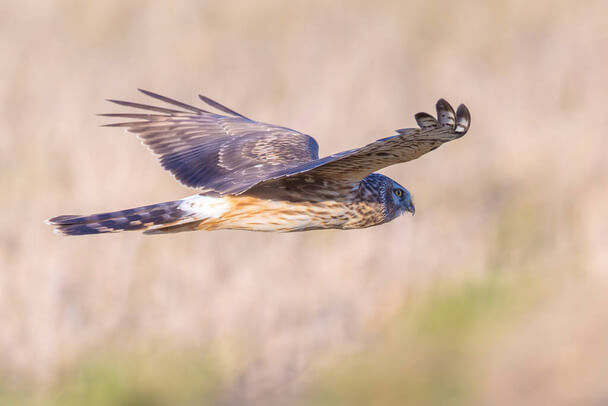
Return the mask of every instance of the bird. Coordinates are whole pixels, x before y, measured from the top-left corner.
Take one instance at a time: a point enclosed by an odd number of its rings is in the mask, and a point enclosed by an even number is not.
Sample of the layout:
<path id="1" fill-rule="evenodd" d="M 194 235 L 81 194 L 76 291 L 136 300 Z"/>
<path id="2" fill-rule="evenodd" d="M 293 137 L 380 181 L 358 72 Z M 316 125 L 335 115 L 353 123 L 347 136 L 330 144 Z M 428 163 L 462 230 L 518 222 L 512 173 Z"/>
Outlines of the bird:
<path id="1" fill-rule="evenodd" d="M 313 137 L 289 128 L 253 120 L 203 95 L 199 95 L 205 109 L 184 103 L 147 90 L 138 89 L 141 93 L 155 100 L 160 106 L 110 99 L 111 103 L 134 110 L 130 112 L 99 114 L 122 122 L 104 125 L 110 127 L 121 127 L 134 134 L 157 156 L 162 166 L 184 185 L 196 189 L 198 193 L 178 200 L 124 210 L 88 215 L 61 215 L 45 220 L 57 234 L 73 236 L 139 230 L 147 234 L 162 234 L 200 230 L 243 230 L 273 232 L 290 232 L 329 229 L 360 229 L 387 223 L 407 212 L 414 214 L 415 208 L 410 192 L 394 180 L 376 172 L 388 166 L 413 160 L 467 133 L 471 122 L 469 110 L 463 103 L 455 111 L 445 99 L 439 99 L 436 104 L 437 117 L 421 112 L 414 115 L 418 128 L 396 129 L 396 134 L 370 143 L 364 146 L 319 158 L 319 145 Z"/>

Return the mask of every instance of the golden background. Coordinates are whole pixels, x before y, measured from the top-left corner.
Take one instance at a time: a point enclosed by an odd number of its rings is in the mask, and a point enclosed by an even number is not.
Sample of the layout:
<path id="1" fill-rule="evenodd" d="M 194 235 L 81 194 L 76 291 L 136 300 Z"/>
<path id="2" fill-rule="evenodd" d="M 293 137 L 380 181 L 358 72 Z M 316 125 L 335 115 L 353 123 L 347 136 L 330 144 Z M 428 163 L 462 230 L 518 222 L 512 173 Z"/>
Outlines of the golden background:
<path id="1" fill-rule="evenodd" d="M 158 2 L 109 0 L 102 2 L 32 0 L 0 3 L 0 404 L 5 405 L 464 405 L 598 405 L 608 403 L 608 163 L 608 55 L 607 2 L 597 1 L 354 1 Z M 99 125 L 110 122 L 94 114 L 122 110 L 104 101 L 108 98 L 147 102 L 138 86 L 193 104 L 200 92 L 254 119 L 291 127 L 317 138 L 321 156 L 356 147 L 415 125 L 413 115 L 419 111 L 434 113 L 434 102 L 442 96 L 455 106 L 465 102 L 473 117 L 468 135 L 412 162 L 383 170 L 413 193 L 418 213 L 372 229 L 279 234 L 236 232 L 202 232 L 150 237 L 133 233 L 60 239 L 41 221 L 57 214 L 87 214 L 176 199 L 194 193 L 173 180 L 133 135 Z"/>

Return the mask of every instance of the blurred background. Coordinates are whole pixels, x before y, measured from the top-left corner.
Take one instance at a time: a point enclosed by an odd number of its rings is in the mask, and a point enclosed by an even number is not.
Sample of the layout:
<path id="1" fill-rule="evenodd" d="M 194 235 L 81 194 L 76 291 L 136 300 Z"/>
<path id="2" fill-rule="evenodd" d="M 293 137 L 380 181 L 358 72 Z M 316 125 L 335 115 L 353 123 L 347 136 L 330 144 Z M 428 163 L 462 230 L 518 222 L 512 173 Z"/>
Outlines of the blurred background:
<path id="1" fill-rule="evenodd" d="M 608 3 L 601 1 L 350 1 L 162 2 L 128 1 L 31 0 L 0 3 L 0 364 L 0 405 L 603 405 L 608 404 L 608 197 L 607 130 Z M 324 155 L 360 146 L 415 124 L 413 115 L 420 111 L 434 112 L 434 103 L 442 96 L 455 106 L 465 102 L 473 116 L 468 135 L 412 162 L 383 170 L 413 193 L 418 213 L 372 229 L 278 234 L 221 231 L 152 236 L 130 233 L 72 238 L 59 238 L 41 220 L 60 214 L 82 214 L 121 209 L 184 197 L 193 193 L 173 180 L 133 135 L 99 125 L 109 122 L 94 114 L 120 111 L 104 98 L 149 102 L 135 90 L 139 86 L 195 105 L 201 92 L 254 119 L 287 126 L 315 136 Z"/>

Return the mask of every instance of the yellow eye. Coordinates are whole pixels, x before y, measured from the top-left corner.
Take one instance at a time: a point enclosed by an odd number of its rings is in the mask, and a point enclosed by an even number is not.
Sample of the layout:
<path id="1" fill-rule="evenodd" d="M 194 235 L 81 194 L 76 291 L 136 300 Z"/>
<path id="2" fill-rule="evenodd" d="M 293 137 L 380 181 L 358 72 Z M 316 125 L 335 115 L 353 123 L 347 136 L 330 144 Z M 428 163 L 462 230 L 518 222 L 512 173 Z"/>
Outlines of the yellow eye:
<path id="1" fill-rule="evenodd" d="M 403 191 L 399 189 L 398 188 L 395 192 L 395 194 L 397 197 L 401 197 L 403 193 Z"/>

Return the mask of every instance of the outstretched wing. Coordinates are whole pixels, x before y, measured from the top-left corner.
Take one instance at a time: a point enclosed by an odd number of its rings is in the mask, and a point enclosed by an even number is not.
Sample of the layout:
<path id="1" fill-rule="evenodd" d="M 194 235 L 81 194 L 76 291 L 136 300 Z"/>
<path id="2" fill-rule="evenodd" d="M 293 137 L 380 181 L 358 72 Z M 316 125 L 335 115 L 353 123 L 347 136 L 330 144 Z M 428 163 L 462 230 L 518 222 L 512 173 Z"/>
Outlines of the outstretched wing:
<path id="1" fill-rule="evenodd" d="M 321 179 L 326 179 L 338 183 L 351 183 L 359 181 L 373 172 L 388 166 L 413 160 L 437 148 L 442 144 L 461 137 L 465 135 L 469 128 L 471 120 L 469 112 L 465 105 L 461 104 L 455 113 L 448 101 L 441 99 L 436 103 L 437 119 L 429 114 L 425 113 L 419 113 L 414 116 L 420 128 L 410 128 L 397 130 L 397 135 L 381 139 L 360 148 L 342 152 L 275 173 L 271 179 L 261 182 L 257 186 L 272 186 L 277 183 L 306 181 L 311 182 Z"/>
<path id="2" fill-rule="evenodd" d="M 141 121 L 107 124 L 113 127 L 126 127 L 128 131 L 134 133 L 158 156 L 163 167 L 171 172 L 179 181 L 188 186 L 221 193 L 238 193 L 268 178 L 270 174 L 284 171 L 318 159 L 318 145 L 312 137 L 291 129 L 252 120 L 204 96 L 199 96 L 202 101 L 226 115 L 214 113 L 147 91 L 139 89 L 144 94 L 171 105 L 171 108 L 154 106 L 116 100 L 108 100 L 119 105 L 144 110 L 148 113 L 122 113 L 100 114 L 104 116 L 134 119 Z"/>

